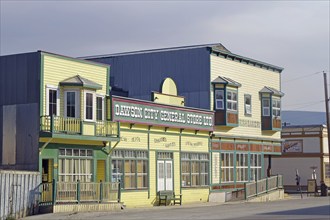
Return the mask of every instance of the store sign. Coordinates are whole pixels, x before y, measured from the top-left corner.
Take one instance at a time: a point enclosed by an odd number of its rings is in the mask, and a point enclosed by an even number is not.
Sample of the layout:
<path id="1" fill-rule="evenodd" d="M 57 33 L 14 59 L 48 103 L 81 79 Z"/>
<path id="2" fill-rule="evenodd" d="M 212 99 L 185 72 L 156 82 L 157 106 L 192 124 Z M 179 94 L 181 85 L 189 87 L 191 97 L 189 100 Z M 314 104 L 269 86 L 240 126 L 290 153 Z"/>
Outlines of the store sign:
<path id="1" fill-rule="evenodd" d="M 182 107 L 167 106 L 159 104 L 157 104 L 136 100 L 113 97 L 112 100 L 112 115 L 114 121 L 119 121 L 131 123 L 139 123 L 143 124 L 165 126 L 183 128 L 188 128 L 196 130 L 204 130 L 213 131 L 213 124 L 214 116 L 213 112 L 209 112 L 200 110 L 195 110 Z"/>
<path id="2" fill-rule="evenodd" d="M 303 140 L 286 140 L 283 145 L 283 152 L 292 153 L 302 153 L 303 151 Z"/>

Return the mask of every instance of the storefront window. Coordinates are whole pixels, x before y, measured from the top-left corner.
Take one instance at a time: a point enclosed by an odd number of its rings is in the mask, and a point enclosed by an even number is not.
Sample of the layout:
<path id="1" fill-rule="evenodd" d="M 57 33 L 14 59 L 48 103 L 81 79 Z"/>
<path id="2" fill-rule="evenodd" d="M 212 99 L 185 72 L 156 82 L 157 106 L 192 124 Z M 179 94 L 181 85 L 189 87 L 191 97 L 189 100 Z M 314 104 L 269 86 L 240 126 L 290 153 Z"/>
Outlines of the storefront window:
<path id="1" fill-rule="evenodd" d="M 237 182 L 241 182 L 248 181 L 248 154 L 244 153 L 237 153 L 236 156 L 236 180 Z"/>
<path id="2" fill-rule="evenodd" d="M 262 167 L 261 160 L 261 154 L 250 154 L 250 179 L 253 181 L 261 179 L 261 171 Z"/>
<path id="3" fill-rule="evenodd" d="M 234 163 L 233 161 L 234 157 L 234 153 L 221 153 L 221 181 L 222 183 L 229 182 L 233 182 L 234 180 Z"/>
<path id="4" fill-rule="evenodd" d="M 209 185 L 209 159 L 208 154 L 188 153 L 182 153 L 181 156 L 181 164 L 182 182 L 182 186 L 185 187 L 190 187 L 205 186 Z"/>
<path id="5" fill-rule="evenodd" d="M 59 152 L 59 165 L 58 169 L 59 173 L 59 181 L 62 182 L 75 182 L 78 180 L 82 182 L 91 182 L 92 180 L 92 169 L 93 155 L 92 150 L 80 149 L 60 149 Z"/>
<path id="6" fill-rule="evenodd" d="M 112 182 L 120 181 L 124 189 L 143 189 L 148 187 L 148 156 L 147 151 L 120 150 L 115 150 L 112 154 Z"/>

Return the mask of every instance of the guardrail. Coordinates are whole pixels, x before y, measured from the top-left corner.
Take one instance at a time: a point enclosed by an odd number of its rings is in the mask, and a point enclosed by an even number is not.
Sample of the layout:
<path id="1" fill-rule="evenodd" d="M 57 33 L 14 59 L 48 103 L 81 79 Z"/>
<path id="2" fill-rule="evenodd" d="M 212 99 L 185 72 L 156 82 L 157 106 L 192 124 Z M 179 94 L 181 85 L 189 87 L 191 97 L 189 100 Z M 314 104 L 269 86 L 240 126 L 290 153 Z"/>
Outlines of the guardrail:
<path id="1" fill-rule="evenodd" d="M 62 133 L 77 134 L 81 134 L 81 119 L 79 118 L 67 118 L 60 116 L 41 116 L 40 123 L 41 132 L 42 131 L 48 131 L 54 133 Z"/>
<path id="2" fill-rule="evenodd" d="M 54 133 L 75 134 L 82 134 L 82 120 L 79 118 L 68 118 L 60 116 L 50 116 L 46 115 L 40 117 L 40 130 L 43 131 Z M 110 137 L 108 136 L 115 137 L 119 137 L 119 122 L 105 121 L 96 121 L 95 123 L 94 121 L 95 131 L 95 136 Z"/>
<path id="3" fill-rule="evenodd" d="M 52 183 L 44 183 L 40 184 L 39 189 L 39 194 L 40 196 L 39 201 L 39 205 L 53 205 L 61 203 L 73 203 L 94 202 L 98 203 L 107 202 L 120 202 L 121 191 L 120 190 L 120 182 L 101 182 L 97 183 L 91 182 L 79 182 L 81 181 L 73 182 L 58 182 L 56 183 L 54 179 Z"/>
<path id="4" fill-rule="evenodd" d="M 98 136 L 118 136 L 119 132 L 119 127 L 118 122 L 104 121 L 96 121 L 96 131 L 95 135 Z"/>
<path id="5" fill-rule="evenodd" d="M 268 192 L 282 188 L 283 188 L 283 176 L 281 175 L 278 175 L 274 176 L 259 180 L 255 182 L 246 183 L 244 184 L 245 192 L 245 199 L 247 199 L 251 197 L 257 196 L 261 194 L 268 193 Z"/>

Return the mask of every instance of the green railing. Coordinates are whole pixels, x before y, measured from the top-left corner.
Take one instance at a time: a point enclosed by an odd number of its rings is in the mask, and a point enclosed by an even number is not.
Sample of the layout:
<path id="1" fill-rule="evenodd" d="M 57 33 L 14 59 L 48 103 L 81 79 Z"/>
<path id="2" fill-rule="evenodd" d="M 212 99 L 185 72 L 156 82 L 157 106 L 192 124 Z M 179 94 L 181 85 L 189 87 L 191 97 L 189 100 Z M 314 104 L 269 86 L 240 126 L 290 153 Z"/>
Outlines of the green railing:
<path id="1" fill-rule="evenodd" d="M 91 182 L 57 182 L 56 183 L 54 179 L 52 183 L 44 183 L 40 184 L 39 189 L 39 194 L 40 196 L 39 201 L 39 205 L 51 205 L 67 203 L 83 203 L 90 202 L 88 203 L 116 202 L 120 202 L 120 197 L 121 193 L 120 188 L 120 182 L 101 182 L 97 183 Z"/>
<path id="2" fill-rule="evenodd" d="M 253 182 L 245 183 L 244 185 L 245 195 L 245 199 L 247 199 L 251 197 L 257 196 L 261 194 L 268 193 L 268 192 L 283 188 L 283 176 L 281 175 L 277 175 L 275 176 L 270 177 L 263 179 L 255 181 L 257 182 Z"/>

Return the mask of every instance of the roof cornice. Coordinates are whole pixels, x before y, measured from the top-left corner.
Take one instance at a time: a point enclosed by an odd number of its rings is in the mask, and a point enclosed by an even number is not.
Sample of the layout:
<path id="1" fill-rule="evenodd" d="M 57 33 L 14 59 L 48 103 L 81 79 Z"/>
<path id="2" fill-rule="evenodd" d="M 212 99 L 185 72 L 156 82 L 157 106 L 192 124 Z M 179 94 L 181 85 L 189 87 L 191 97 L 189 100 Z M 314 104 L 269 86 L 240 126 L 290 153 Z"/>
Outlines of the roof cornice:
<path id="1" fill-rule="evenodd" d="M 227 51 L 222 50 L 216 47 L 210 47 L 211 51 L 210 53 L 217 56 L 232 60 L 249 65 L 250 65 L 264 69 L 280 73 L 282 72 L 284 68 L 280 67 L 270 64 L 260 61 L 245 57 L 232 53 L 227 50 Z"/>

